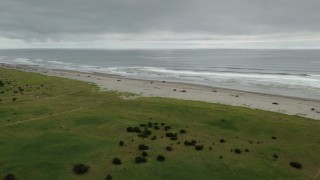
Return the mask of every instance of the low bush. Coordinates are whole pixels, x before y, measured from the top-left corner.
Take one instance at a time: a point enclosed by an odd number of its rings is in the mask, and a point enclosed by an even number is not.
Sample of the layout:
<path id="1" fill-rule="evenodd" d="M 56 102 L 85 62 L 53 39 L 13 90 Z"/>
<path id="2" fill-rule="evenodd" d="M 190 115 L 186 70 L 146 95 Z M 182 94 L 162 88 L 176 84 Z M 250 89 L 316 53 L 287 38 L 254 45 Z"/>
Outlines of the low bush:
<path id="1" fill-rule="evenodd" d="M 249 149 L 245 149 L 245 152 L 249 152 Z"/>
<path id="2" fill-rule="evenodd" d="M 111 175 L 107 175 L 105 179 L 106 180 L 112 180 L 112 176 Z"/>
<path id="3" fill-rule="evenodd" d="M 171 126 L 165 126 L 165 131 L 169 130 L 170 128 L 171 130 Z"/>
<path id="4" fill-rule="evenodd" d="M 197 143 L 196 142 L 195 140 L 189 141 L 185 140 L 184 143 L 186 146 L 193 146 Z"/>
<path id="5" fill-rule="evenodd" d="M 220 139 L 220 143 L 225 143 L 226 142 L 225 139 Z"/>
<path id="6" fill-rule="evenodd" d="M 301 169 L 302 167 L 302 165 L 300 163 L 296 162 L 290 162 L 290 166 L 294 167 L 292 168 Z"/>
<path id="7" fill-rule="evenodd" d="M 154 136 L 150 139 L 152 140 L 156 140 L 156 136 Z"/>
<path id="8" fill-rule="evenodd" d="M 144 150 L 148 150 L 149 148 L 149 147 L 143 144 L 142 144 L 140 145 L 139 145 L 138 149 L 144 151 Z"/>
<path id="9" fill-rule="evenodd" d="M 112 161 L 112 162 L 114 165 L 118 165 L 122 164 L 121 160 L 119 158 L 115 157 Z"/>
<path id="10" fill-rule="evenodd" d="M 186 130 L 182 129 L 180 130 L 180 134 L 185 134 L 186 132 Z"/>
<path id="11" fill-rule="evenodd" d="M 145 151 L 143 151 L 141 155 L 144 157 L 148 156 L 148 153 Z"/>
<path id="12" fill-rule="evenodd" d="M 135 160 L 135 162 L 139 164 L 139 163 L 143 163 L 147 162 L 147 159 L 144 157 L 136 157 Z"/>
<path id="13" fill-rule="evenodd" d="M 122 141 L 120 141 L 119 144 L 119 146 L 124 146 L 124 142 Z"/>
<path id="14" fill-rule="evenodd" d="M 172 146 L 166 146 L 166 150 L 168 151 L 172 151 L 173 150 Z"/>
<path id="15" fill-rule="evenodd" d="M 197 151 L 203 150 L 203 145 L 196 145 L 195 148 Z"/>
<path id="16" fill-rule="evenodd" d="M 235 148 L 234 151 L 236 154 L 241 154 L 241 150 L 237 148 Z"/>
<path id="17" fill-rule="evenodd" d="M 157 158 L 157 160 L 161 162 L 165 161 L 165 157 L 161 155 L 158 155 Z"/>
<path id="18" fill-rule="evenodd" d="M 16 177 L 12 174 L 8 173 L 10 174 L 7 174 L 4 178 L 4 180 L 16 180 Z"/>
<path id="19" fill-rule="evenodd" d="M 272 157 L 276 159 L 280 158 L 279 157 L 277 154 L 273 154 Z"/>
<path id="20" fill-rule="evenodd" d="M 89 166 L 88 165 L 80 164 L 82 163 L 74 165 L 73 170 L 76 174 L 82 174 L 86 173 L 89 169 Z"/>

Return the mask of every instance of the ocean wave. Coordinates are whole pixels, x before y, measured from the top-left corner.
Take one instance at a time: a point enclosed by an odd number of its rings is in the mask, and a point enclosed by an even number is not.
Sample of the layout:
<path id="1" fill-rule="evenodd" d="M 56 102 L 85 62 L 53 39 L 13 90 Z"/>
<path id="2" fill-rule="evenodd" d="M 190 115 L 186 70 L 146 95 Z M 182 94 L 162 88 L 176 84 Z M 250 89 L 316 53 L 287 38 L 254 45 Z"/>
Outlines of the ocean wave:
<path id="1" fill-rule="evenodd" d="M 101 68 L 100 71 L 102 72 L 121 75 L 128 76 L 132 76 L 144 78 L 172 78 L 176 80 L 199 80 L 215 82 L 236 83 L 256 84 L 256 85 L 265 84 L 269 86 L 277 86 L 281 87 L 294 86 L 302 86 L 316 88 L 320 88 L 320 79 L 312 77 L 319 77 L 316 75 L 308 76 L 305 74 L 295 75 L 284 73 L 265 74 L 261 73 L 248 73 L 226 72 L 216 72 L 202 71 L 180 70 L 174 70 L 165 68 L 151 67 L 112 67 L 110 68 Z"/>
<path id="2" fill-rule="evenodd" d="M 47 63 L 57 65 L 70 65 L 73 63 L 67 63 L 59 61 L 53 60 L 49 60 L 51 61 L 47 61 Z"/>
<path id="3" fill-rule="evenodd" d="M 16 64 L 33 65 L 37 65 L 36 64 L 32 62 L 28 59 L 24 58 L 15 58 L 17 59 L 13 59 L 12 62 Z"/>

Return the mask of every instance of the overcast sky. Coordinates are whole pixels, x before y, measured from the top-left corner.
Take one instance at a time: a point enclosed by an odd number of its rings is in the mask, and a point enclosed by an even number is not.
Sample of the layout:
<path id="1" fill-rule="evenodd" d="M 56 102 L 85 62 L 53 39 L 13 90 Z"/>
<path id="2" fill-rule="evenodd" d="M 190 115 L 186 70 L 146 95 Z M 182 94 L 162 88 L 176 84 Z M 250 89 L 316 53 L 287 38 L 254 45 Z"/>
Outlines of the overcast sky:
<path id="1" fill-rule="evenodd" d="M 0 0 L 0 48 L 109 48 L 113 49 L 130 48 L 320 48 L 320 0 Z"/>

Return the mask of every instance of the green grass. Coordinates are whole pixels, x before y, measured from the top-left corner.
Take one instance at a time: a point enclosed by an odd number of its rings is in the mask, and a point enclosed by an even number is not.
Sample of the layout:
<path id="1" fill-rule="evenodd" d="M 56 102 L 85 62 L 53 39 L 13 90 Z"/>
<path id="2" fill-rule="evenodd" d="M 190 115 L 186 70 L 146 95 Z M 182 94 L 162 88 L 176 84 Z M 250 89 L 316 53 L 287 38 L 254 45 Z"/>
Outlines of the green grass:
<path id="1" fill-rule="evenodd" d="M 315 120 L 252 109 L 200 102 L 158 98 L 142 98 L 126 100 L 122 99 L 123 94 L 118 94 L 114 92 L 100 92 L 96 86 L 83 82 L 4 69 L 0 69 L 0 81 L 5 82 L 4 86 L 0 86 L 0 106 L 0 179 L 10 172 L 20 179 L 104 179 L 108 173 L 115 179 L 312 179 L 320 170 L 320 122 Z M 164 122 L 172 127 L 171 132 L 177 132 L 181 129 L 185 129 L 188 133 L 178 136 L 178 141 L 173 141 L 165 137 L 165 131 L 152 130 L 153 134 L 157 136 L 156 140 L 137 138 L 137 134 L 125 132 L 127 127 L 149 122 Z M 149 146 L 148 155 L 148 162 L 144 164 L 135 164 L 134 159 L 142 153 L 138 149 L 138 144 L 145 144 Z M 81 163 L 89 165 L 90 169 L 86 174 L 78 175 L 72 172 L 73 164 Z M 197 151 L 192 147 L 184 146 L 183 141 L 192 139 L 199 141 L 204 145 L 204 151 Z M 296 161 L 301 163 L 303 167 L 299 170 L 288 165 L 292 161 Z M 122 161 L 122 165 L 116 166 L 111 163 L 114 157 L 119 157 Z M 155 161 L 158 154 L 166 156 L 166 161 L 162 162 Z M 164 148 L 172 143 L 173 152 L 167 152 Z M 237 154 L 230 151 L 236 148 L 242 149 L 242 154 Z M 119 140 L 125 141 L 125 147 L 118 147 Z M 273 159 L 272 154 L 278 154 L 280 159 Z M 218 142 L 221 138 L 226 139 L 225 143 Z M 251 152 L 243 152 L 247 148 Z M 272 139 L 273 135 L 278 139 Z M 176 144 L 179 140 L 182 144 Z M 218 158 L 223 155 L 223 159 Z"/>

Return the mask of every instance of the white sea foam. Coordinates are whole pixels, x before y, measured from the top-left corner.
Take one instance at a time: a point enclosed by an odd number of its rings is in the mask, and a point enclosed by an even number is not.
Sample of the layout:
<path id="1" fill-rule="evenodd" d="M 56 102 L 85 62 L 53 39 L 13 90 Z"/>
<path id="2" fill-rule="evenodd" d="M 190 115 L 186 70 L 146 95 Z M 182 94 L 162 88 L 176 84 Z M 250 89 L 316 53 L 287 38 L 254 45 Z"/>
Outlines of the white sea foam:
<path id="1" fill-rule="evenodd" d="M 51 61 L 47 61 L 48 63 L 56 65 L 71 65 L 71 63 L 67 63 L 59 61 L 53 60 L 49 60 Z"/>

